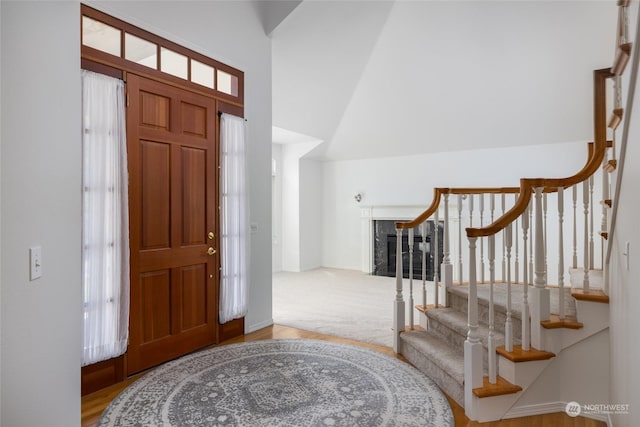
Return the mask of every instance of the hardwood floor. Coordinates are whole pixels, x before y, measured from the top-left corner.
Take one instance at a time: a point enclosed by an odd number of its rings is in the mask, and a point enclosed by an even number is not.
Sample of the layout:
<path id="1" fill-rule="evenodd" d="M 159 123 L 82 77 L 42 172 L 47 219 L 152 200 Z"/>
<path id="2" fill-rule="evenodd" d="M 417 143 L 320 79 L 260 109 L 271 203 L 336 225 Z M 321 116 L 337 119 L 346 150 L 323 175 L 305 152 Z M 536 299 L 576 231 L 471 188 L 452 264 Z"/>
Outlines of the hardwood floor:
<path id="1" fill-rule="evenodd" d="M 605 427 L 606 423 L 582 417 L 572 418 L 563 413 L 558 413 L 504 420 L 496 422 L 478 423 L 470 420 L 465 416 L 463 408 L 448 397 L 454 415 L 456 427 L 472 427 L 476 426 L 489 427 L 545 427 L 549 426 L 560 427 Z M 358 345 L 376 350 L 406 362 L 403 356 L 395 354 L 391 348 L 339 338 L 278 325 L 274 325 L 249 334 L 226 341 L 219 345 L 270 339 L 293 339 L 297 338 L 316 339 Z M 130 384 L 145 373 L 133 377 L 123 382 L 83 397 L 81 404 L 81 427 L 95 427 L 102 412 L 115 397 Z"/>

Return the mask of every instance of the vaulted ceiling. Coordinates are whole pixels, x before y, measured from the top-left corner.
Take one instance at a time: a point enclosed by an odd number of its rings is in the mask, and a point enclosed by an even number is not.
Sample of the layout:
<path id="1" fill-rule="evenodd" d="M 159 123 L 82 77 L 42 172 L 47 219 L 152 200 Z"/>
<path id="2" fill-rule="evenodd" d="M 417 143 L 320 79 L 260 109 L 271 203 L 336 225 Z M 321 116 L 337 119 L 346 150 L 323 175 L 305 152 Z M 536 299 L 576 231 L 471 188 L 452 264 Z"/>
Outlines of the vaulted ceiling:
<path id="1" fill-rule="evenodd" d="M 315 158 L 331 160 L 373 158 L 483 148 L 590 140 L 592 136 L 592 70 L 610 66 L 615 38 L 616 8 L 613 2 L 573 1 L 313 1 L 308 0 L 281 6 L 272 20 L 273 126 L 323 141 L 310 155 Z"/>

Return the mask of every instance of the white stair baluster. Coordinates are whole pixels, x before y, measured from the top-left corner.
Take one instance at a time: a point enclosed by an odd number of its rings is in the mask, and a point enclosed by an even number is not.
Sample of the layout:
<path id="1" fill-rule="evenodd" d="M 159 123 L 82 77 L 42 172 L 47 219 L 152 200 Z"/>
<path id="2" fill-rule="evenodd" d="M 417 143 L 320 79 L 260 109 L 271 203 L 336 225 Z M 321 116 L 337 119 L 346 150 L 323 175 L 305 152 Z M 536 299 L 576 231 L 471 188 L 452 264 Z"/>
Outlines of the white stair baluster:
<path id="1" fill-rule="evenodd" d="M 469 209 L 469 227 L 473 227 L 473 221 L 474 201 L 474 197 L 473 193 L 468 195 L 469 199 L 468 207 Z"/>
<path id="2" fill-rule="evenodd" d="M 484 239 L 480 239 L 480 283 L 485 283 L 485 271 L 484 250 Z M 479 212 L 480 228 L 483 228 L 484 206 L 484 194 L 479 194 Z"/>
<path id="3" fill-rule="evenodd" d="M 490 220 L 489 224 L 491 224 L 494 222 L 495 202 L 495 194 L 490 192 L 489 197 L 489 216 Z M 495 258 L 495 253 L 494 256 Z"/>
<path id="4" fill-rule="evenodd" d="M 463 284 L 463 272 L 462 249 L 462 203 L 463 197 L 460 193 L 458 196 L 458 271 L 458 280 L 459 284 Z"/>
<path id="5" fill-rule="evenodd" d="M 497 381 L 497 369 L 495 335 L 494 291 L 495 277 L 495 235 L 488 236 L 488 245 L 489 277 L 489 286 L 490 290 L 489 303 L 489 323 L 488 346 L 488 360 L 489 382 L 494 385 Z"/>
<path id="6" fill-rule="evenodd" d="M 469 243 L 469 283 L 468 306 L 468 330 L 466 339 L 464 345 L 464 391 L 465 413 L 470 414 L 474 409 L 472 403 L 474 398 L 473 389 L 483 386 L 483 353 L 482 342 L 478 330 L 478 310 L 477 295 L 476 262 L 476 237 L 468 237 Z"/>
<path id="7" fill-rule="evenodd" d="M 583 288 L 585 291 L 589 289 L 589 224 L 588 218 L 589 214 L 589 196 L 588 179 L 583 182 L 583 196 L 584 218 L 584 265 Z"/>
<path id="8" fill-rule="evenodd" d="M 577 269 L 578 265 L 577 256 L 577 200 L 577 189 L 578 185 L 576 183 L 572 188 L 573 213 L 573 239 L 572 256 L 573 254 L 572 261 L 572 268 Z"/>
<path id="9" fill-rule="evenodd" d="M 602 181 L 602 203 L 601 225 L 600 230 L 603 232 L 608 232 L 608 213 L 606 201 L 609 199 L 609 180 L 608 173 L 603 169 L 601 169 Z M 605 240 L 604 238 L 600 239 L 601 243 L 601 264 L 604 271 L 605 267 L 605 253 L 606 249 Z M 603 168 L 608 162 L 608 148 L 605 152 L 603 160 Z M 603 278 L 606 277 L 603 272 Z"/>
<path id="10" fill-rule="evenodd" d="M 503 229 L 502 236 L 502 257 L 501 272 L 502 282 L 505 282 L 505 261 L 506 263 L 505 254 L 505 248 L 506 250 L 505 241 L 504 231 Z M 505 193 L 501 194 L 501 207 L 502 215 L 504 215 L 505 211 Z M 491 221 L 493 224 L 493 211 Z"/>
<path id="11" fill-rule="evenodd" d="M 533 285 L 534 278 L 533 259 L 534 255 L 533 244 L 534 240 L 533 235 L 534 230 L 533 213 L 533 205 L 534 201 L 531 199 L 529 209 L 529 224 L 530 228 L 529 251 L 529 285 Z"/>
<path id="12" fill-rule="evenodd" d="M 602 188 L 602 219 L 601 230 L 606 233 L 608 233 L 608 208 L 607 201 L 610 200 L 610 192 L 609 173 L 603 169 L 601 171 L 603 179 Z M 607 295 L 609 292 L 609 267 L 605 261 L 605 256 L 606 248 L 605 239 L 601 239 L 602 246 L 601 249 L 602 259 L 601 263 L 603 271 L 603 290 Z M 605 155 L 603 161 L 603 166 L 608 163 L 608 150 L 605 150 Z M 615 142 L 615 130 L 612 134 Z M 607 234 L 608 238 L 612 237 Z M 615 152 L 615 149 L 611 150 Z"/>
<path id="13" fill-rule="evenodd" d="M 563 228 L 564 202 L 564 187 L 560 186 L 557 193 L 558 199 L 558 232 L 559 250 L 558 254 L 559 258 L 558 263 L 558 275 L 559 305 L 559 315 L 560 319 L 564 319 L 565 315 L 564 300 L 564 247 L 563 243 L 564 239 Z"/>
<path id="14" fill-rule="evenodd" d="M 589 186 L 589 205 L 590 207 L 589 224 L 590 235 L 589 240 L 589 269 L 594 269 L 594 209 L 594 202 L 593 198 L 594 188 L 594 177 L 593 175 L 588 178 Z"/>
<path id="15" fill-rule="evenodd" d="M 438 309 L 440 299 L 439 298 L 439 244 L 439 220 L 438 209 L 435 210 L 434 217 L 434 236 L 432 240 L 433 244 L 433 251 L 434 255 L 433 266 L 434 296 L 435 300 L 434 306 Z"/>
<path id="16" fill-rule="evenodd" d="M 514 272 L 514 283 L 519 283 L 519 237 L 518 232 L 519 228 L 518 223 L 518 217 L 514 222 L 514 230 L 515 234 L 513 239 L 515 251 Z M 514 205 L 517 200 L 518 195 L 515 195 L 514 200 Z"/>
<path id="17" fill-rule="evenodd" d="M 421 235 L 422 239 L 422 280 L 422 306 L 424 310 L 426 310 L 427 304 L 427 296 L 426 283 L 427 273 L 426 269 L 427 261 L 427 221 L 425 220 L 420 226 Z"/>
<path id="18" fill-rule="evenodd" d="M 396 228 L 397 237 L 396 250 L 396 296 L 394 302 L 394 333 L 393 348 L 396 353 L 401 353 L 400 342 L 400 333 L 404 331 L 405 323 L 405 305 L 403 299 L 403 274 L 402 270 L 403 266 L 402 259 L 402 234 L 403 232 L 401 228 Z"/>
<path id="19" fill-rule="evenodd" d="M 523 258 L 525 261 L 523 271 L 523 301 L 522 324 L 522 350 L 530 350 L 530 325 L 529 314 L 528 289 L 529 287 L 528 280 L 527 253 L 527 242 L 529 226 L 529 216 L 530 204 L 529 204 L 522 216 L 523 246 Z"/>
<path id="20" fill-rule="evenodd" d="M 543 237 L 544 245 L 544 268 L 545 282 L 548 282 L 548 278 L 547 273 L 548 269 L 547 256 L 548 251 L 547 248 L 547 239 L 548 241 L 547 234 L 547 211 L 548 213 L 547 204 L 547 193 L 543 193 L 543 227 L 544 233 Z"/>
<path id="21" fill-rule="evenodd" d="M 414 241 L 414 229 L 409 227 L 408 232 L 408 240 L 409 262 L 409 296 L 408 301 L 409 323 L 409 328 L 413 331 L 414 321 L 413 310 L 414 310 L 413 287 L 413 263 Z"/>
<path id="22" fill-rule="evenodd" d="M 511 260 L 512 238 L 512 224 L 509 224 L 504 230 L 506 242 L 506 266 L 507 272 L 506 276 L 507 290 L 507 309 L 505 327 L 505 347 L 507 351 L 512 352 L 513 350 L 513 336 L 512 313 L 512 302 L 511 287 L 512 283 L 511 278 Z"/>
<path id="23" fill-rule="evenodd" d="M 443 250 L 444 254 L 443 261 L 441 268 L 441 272 L 443 287 L 443 304 L 446 308 L 448 304 L 447 299 L 448 298 L 447 289 L 453 285 L 453 265 L 451 264 L 450 251 L 450 238 L 449 234 L 450 230 L 449 225 L 449 193 L 444 193 L 444 215 L 443 244 Z"/>

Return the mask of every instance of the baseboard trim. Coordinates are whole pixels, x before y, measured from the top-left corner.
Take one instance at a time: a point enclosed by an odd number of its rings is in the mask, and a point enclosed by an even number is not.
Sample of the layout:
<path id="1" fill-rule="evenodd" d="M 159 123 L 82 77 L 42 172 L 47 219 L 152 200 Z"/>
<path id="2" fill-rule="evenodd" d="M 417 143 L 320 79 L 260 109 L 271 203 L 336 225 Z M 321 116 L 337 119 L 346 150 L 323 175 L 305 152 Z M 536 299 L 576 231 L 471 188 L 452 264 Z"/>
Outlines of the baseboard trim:
<path id="1" fill-rule="evenodd" d="M 245 325 L 245 334 L 247 334 L 269 326 L 272 326 L 274 323 L 273 319 L 270 319 L 265 321 L 250 325 Z"/>
<path id="2" fill-rule="evenodd" d="M 569 402 L 549 402 L 545 403 L 517 407 L 513 407 L 502 417 L 505 419 L 515 418 L 559 412 L 565 412 L 566 404 Z M 605 422 L 609 427 L 613 426 L 610 414 L 587 414 L 581 413 L 579 416 Z"/>

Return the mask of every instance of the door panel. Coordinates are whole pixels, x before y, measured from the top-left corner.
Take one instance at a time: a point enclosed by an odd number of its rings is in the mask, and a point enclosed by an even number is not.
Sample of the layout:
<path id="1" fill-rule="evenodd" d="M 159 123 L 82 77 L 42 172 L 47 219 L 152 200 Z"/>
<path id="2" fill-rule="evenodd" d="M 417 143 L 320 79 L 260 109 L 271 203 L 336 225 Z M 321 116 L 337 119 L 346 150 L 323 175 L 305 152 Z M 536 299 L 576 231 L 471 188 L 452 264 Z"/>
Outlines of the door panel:
<path id="1" fill-rule="evenodd" d="M 135 121 L 143 126 L 169 131 L 170 115 L 170 107 L 171 99 L 156 93 L 152 93 L 144 91 L 140 91 L 140 107 L 139 111 L 140 115 L 140 121 Z"/>
<path id="2" fill-rule="evenodd" d="M 187 330 L 205 324 L 207 320 L 206 303 L 207 298 L 206 287 L 206 270 L 200 265 L 196 265 L 181 268 L 182 277 L 182 281 L 181 285 L 182 293 L 181 297 L 183 306 L 181 312 L 182 316 L 181 323 L 181 330 Z"/>
<path id="3" fill-rule="evenodd" d="M 209 98 L 130 74 L 127 83 L 129 98 L 127 133 L 130 176 L 131 284 L 130 343 L 127 358 L 127 373 L 131 374 L 217 342 L 218 253 L 208 254 L 209 248 L 216 249 L 217 238 L 209 239 L 209 232 L 217 237 L 218 212 L 215 198 L 217 182 L 217 156 L 215 132 L 215 102 Z"/>
<path id="4" fill-rule="evenodd" d="M 202 138 L 206 138 L 207 122 L 207 118 L 206 116 L 207 110 L 199 106 L 183 102 L 181 104 L 181 133 Z"/>
<path id="5" fill-rule="evenodd" d="M 182 168 L 182 209 L 183 224 L 181 241 L 182 246 L 206 243 L 206 218 L 207 214 L 206 209 L 206 150 L 183 147 L 181 152 Z"/>
<path id="6" fill-rule="evenodd" d="M 170 190 L 171 179 L 169 162 L 170 158 L 170 144 L 147 141 L 140 141 L 140 159 L 139 170 L 141 182 L 141 217 L 139 222 L 141 235 L 141 249 L 145 250 L 149 249 L 166 248 L 171 247 L 170 231 L 171 227 Z"/>
<path id="7" fill-rule="evenodd" d="M 142 342 L 146 343 L 169 336 L 171 332 L 170 313 L 170 303 L 171 277 L 170 270 L 158 270 L 141 274 L 140 279 L 142 309 L 141 326 L 143 333 Z"/>

